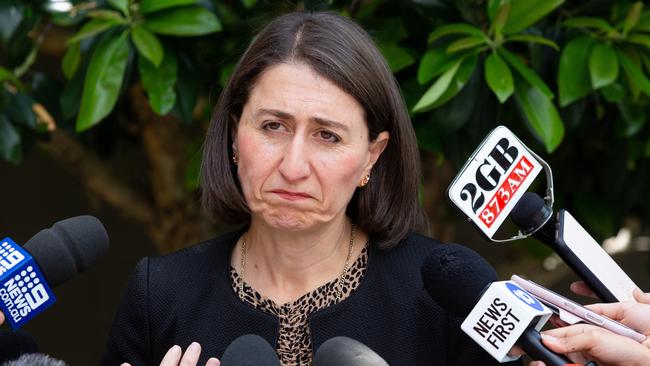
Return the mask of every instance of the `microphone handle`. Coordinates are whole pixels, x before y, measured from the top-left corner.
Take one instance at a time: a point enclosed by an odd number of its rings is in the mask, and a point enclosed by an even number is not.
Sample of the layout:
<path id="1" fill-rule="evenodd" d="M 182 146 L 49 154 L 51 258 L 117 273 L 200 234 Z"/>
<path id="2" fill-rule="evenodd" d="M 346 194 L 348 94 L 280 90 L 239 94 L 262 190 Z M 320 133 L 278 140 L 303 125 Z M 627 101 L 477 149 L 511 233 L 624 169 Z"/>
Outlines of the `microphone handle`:
<path id="1" fill-rule="evenodd" d="M 574 365 L 574 363 L 564 356 L 556 353 L 545 347 L 542 342 L 540 333 L 530 326 L 521 336 L 518 343 L 526 353 L 534 359 L 542 361 L 548 366 L 563 366 Z"/>

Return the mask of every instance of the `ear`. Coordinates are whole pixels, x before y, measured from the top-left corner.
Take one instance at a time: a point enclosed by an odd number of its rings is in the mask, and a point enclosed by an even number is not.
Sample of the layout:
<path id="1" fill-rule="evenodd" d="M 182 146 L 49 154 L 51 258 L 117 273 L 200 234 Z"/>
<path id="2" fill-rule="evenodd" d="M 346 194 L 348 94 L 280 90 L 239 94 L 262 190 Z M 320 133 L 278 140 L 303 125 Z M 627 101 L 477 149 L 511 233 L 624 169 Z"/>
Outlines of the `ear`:
<path id="1" fill-rule="evenodd" d="M 237 134 L 239 123 L 235 115 L 231 113 L 231 125 L 230 132 L 232 140 L 232 151 L 235 152 L 238 150 L 237 147 Z"/>
<path id="2" fill-rule="evenodd" d="M 379 133 L 376 139 L 370 143 L 368 151 L 369 151 L 369 159 L 364 170 L 364 176 L 370 173 L 372 168 L 377 161 L 387 145 L 390 137 L 388 131 L 384 131 Z"/>

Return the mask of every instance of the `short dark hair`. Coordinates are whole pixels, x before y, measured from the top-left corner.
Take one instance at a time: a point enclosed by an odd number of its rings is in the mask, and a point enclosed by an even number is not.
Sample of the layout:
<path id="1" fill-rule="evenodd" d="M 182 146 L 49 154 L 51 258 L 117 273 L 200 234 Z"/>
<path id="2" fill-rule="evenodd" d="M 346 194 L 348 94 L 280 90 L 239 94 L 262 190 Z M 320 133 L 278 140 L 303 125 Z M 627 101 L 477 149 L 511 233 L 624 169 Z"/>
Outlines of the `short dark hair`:
<path id="1" fill-rule="evenodd" d="M 346 212 L 355 223 L 369 234 L 372 241 L 383 248 L 388 248 L 406 237 L 410 231 L 428 231 L 428 221 L 418 201 L 418 189 L 420 174 L 420 156 L 414 131 L 397 83 L 385 60 L 367 33 L 353 21 L 337 14 L 326 12 L 294 12 L 275 18 L 256 36 L 236 66 L 216 105 L 204 146 L 201 173 L 202 198 L 204 206 L 216 219 L 231 223 L 242 223 L 250 220 L 250 213 L 243 196 L 236 172 L 236 166 L 232 161 L 232 137 L 250 92 L 260 74 L 271 66 L 282 63 L 302 62 L 355 98 L 364 110 L 370 141 L 374 141 L 380 132 L 389 131 L 390 139 L 384 151 L 372 169 L 370 184 L 356 190 Z"/>

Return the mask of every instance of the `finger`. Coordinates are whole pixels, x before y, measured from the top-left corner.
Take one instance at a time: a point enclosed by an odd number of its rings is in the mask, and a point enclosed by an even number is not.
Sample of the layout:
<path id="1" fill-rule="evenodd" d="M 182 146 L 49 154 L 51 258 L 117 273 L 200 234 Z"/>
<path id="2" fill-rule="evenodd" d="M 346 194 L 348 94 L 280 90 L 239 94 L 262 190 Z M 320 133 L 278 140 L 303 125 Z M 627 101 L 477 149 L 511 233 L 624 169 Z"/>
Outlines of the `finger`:
<path id="1" fill-rule="evenodd" d="M 542 335 L 546 335 L 557 339 L 570 337 L 581 334 L 592 332 L 607 332 L 600 328 L 592 325 L 584 324 L 575 324 L 569 326 L 547 330 L 541 333 Z"/>
<path id="2" fill-rule="evenodd" d="M 641 303 L 646 304 L 650 304 L 650 293 L 644 293 L 641 289 L 637 288 L 633 291 L 633 295 L 636 300 Z"/>
<path id="3" fill-rule="evenodd" d="M 582 281 L 579 281 L 571 283 L 570 288 L 571 291 L 579 295 L 590 297 L 598 299 L 598 296 Z"/>
<path id="4" fill-rule="evenodd" d="M 557 315 L 554 314 L 550 317 L 549 322 L 557 328 L 562 327 L 568 326 L 569 324 L 561 320 Z"/>
<path id="5" fill-rule="evenodd" d="M 177 345 L 173 345 L 167 352 L 163 358 L 160 364 L 160 366 L 177 366 L 181 358 L 182 352 L 181 347 Z"/>
<path id="6" fill-rule="evenodd" d="M 0 325 L 4 323 L 5 319 L 5 317 L 3 313 L 1 311 L 0 314 Z"/>
<path id="7" fill-rule="evenodd" d="M 220 366 L 220 361 L 216 358 L 209 358 L 206 364 L 206 366 Z"/>
<path id="8" fill-rule="evenodd" d="M 599 314 L 607 317 L 614 320 L 619 321 L 625 318 L 625 306 L 621 303 L 600 303 L 596 304 L 585 305 L 587 308 Z"/>
<path id="9" fill-rule="evenodd" d="M 591 330 L 583 333 L 571 333 L 559 338 L 545 334 L 542 334 L 542 341 L 548 348 L 557 353 L 564 353 L 562 354 L 570 353 L 588 351 L 592 348 L 596 341 L 597 336 L 595 335 L 596 331 Z"/>
<path id="10" fill-rule="evenodd" d="M 196 366 L 198 362 L 200 355 L 201 351 L 201 347 L 199 343 L 193 342 L 186 350 L 182 358 L 179 366 Z"/>
<path id="11" fill-rule="evenodd" d="M 533 361 L 528 365 L 531 366 L 545 366 L 545 363 L 541 361 Z"/>

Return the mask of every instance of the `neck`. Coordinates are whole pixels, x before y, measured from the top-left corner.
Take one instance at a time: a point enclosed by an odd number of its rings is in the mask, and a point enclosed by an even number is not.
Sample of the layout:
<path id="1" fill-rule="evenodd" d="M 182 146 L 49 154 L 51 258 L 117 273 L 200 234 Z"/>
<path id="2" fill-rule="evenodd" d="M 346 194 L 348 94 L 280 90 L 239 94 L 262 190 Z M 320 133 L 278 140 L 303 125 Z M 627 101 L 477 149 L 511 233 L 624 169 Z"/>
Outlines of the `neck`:
<path id="1" fill-rule="evenodd" d="M 351 223 L 344 215 L 340 220 L 336 220 L 316 230 L 311 230 L 307 232 L 290 232 L 273 228 L 258 220 L 252 219 L 246 240 L 246 258 L 245 281 L 263 295 L 280 304 L 294 300 L 328 282 L 339 277 L 343 270 L 348 254 L 350 239 Z M 360 247 L 359 235 L 355 235 L 355 250 Z M 350 258 L 350 264 L 357 257 L 353 254 Z M 240 252 L 238 261 L 242 261 Z M 241 251 L 241 243 L 237 246 Z M 234 265 L 241 270 L 240 266 Z"/>

